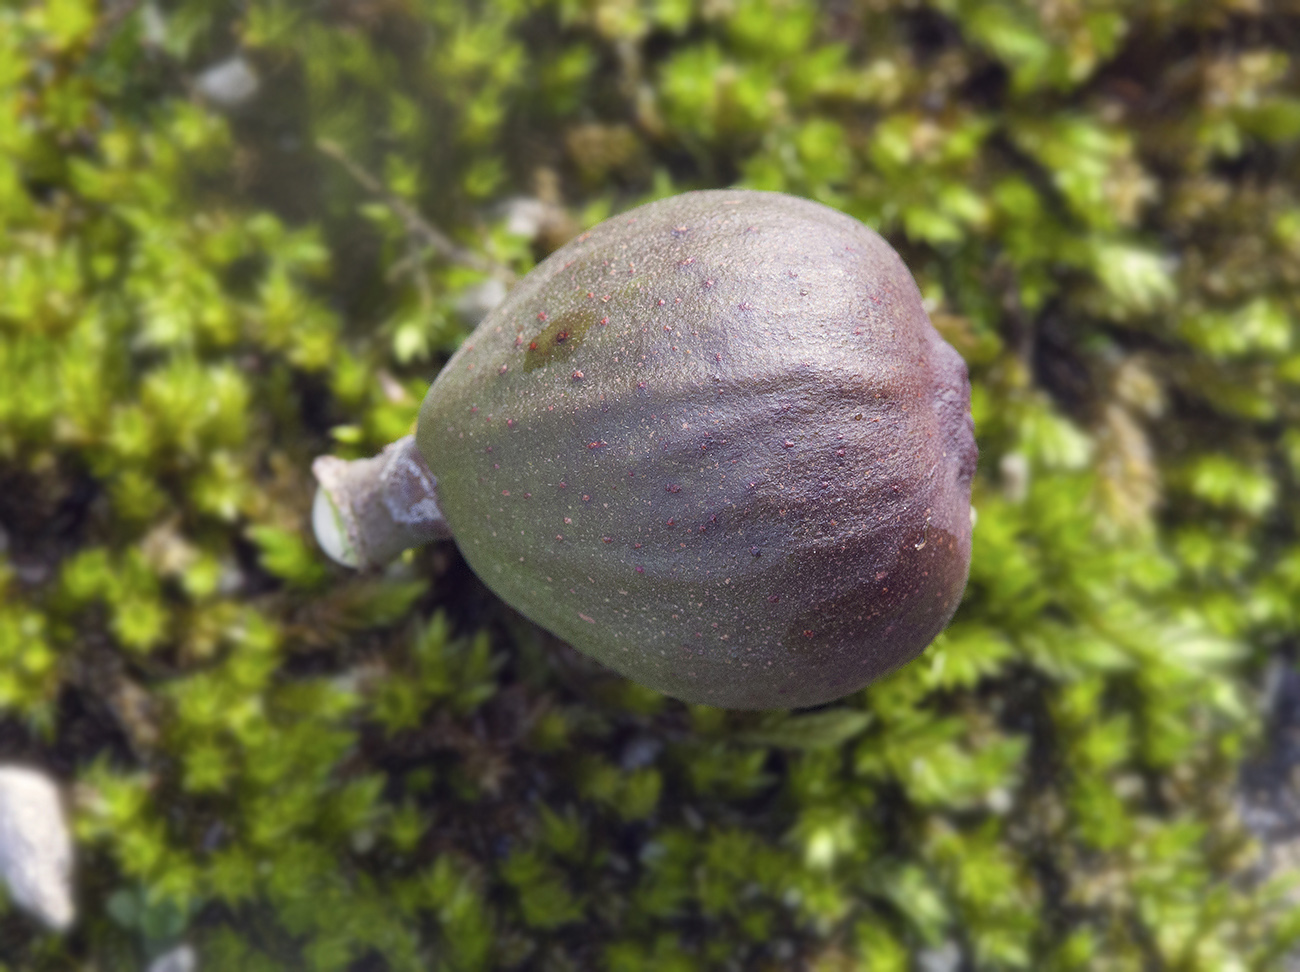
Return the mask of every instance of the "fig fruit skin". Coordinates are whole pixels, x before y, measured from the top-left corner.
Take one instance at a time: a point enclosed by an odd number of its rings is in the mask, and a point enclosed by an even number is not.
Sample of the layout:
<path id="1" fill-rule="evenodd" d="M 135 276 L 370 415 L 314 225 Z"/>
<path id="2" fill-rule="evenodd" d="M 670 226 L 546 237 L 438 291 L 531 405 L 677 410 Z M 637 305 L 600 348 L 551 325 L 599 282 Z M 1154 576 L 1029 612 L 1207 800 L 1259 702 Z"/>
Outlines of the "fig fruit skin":
<path id="1" fill-rule="evenodd" d="M 422 403 L 416 435 L 454 539 L 473 570 L 501 599 L 575 647 L 626 676 L 684 701 L 743 710 L 824 704 L 856 690 L 917 656 L 949 621 L 963 594 L 971 555 L 970 487 L 977 459 L 966 365 L 932 327 L 910 273 L 888 242 L 852 218 L 814 202 L 775 193 L 726 190 L 694 192 L 654 202 L 609 219 L 562 247 L 527 275 L 453 355 Z"/>

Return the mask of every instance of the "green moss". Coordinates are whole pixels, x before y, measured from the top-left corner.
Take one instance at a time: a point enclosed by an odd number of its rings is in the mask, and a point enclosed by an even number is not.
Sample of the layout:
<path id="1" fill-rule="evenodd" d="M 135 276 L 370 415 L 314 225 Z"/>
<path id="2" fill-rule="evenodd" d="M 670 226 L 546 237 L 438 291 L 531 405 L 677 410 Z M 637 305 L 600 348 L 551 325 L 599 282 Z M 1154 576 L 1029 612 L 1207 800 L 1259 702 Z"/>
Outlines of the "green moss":
<path id="1" fill-rule="evenodd" d="M 1300 633 L 1300 393 L 1295 69 L 1284 18 L 1232 2 L 880 2 L 831 8 L 804 0 L 712 2 L 382 0 L 317 8 L 255 0 L 241 14 L 205 0 L 133 5 L 0 4 L 0 740 L 74 781 L 82 925 L 68 940 L 48 938 L 0 903 L 0 969 L 136 968 L 182 937 L 197 945 L 205 969 L 898 969 L 951 942 L 978 969 L 1266 968 L 1300 932 L 1275 893 L 1240 883 L 1251 851 L 1230 811 L 1238 764 L 1256 739 L 1259 668 Z M 807 195 L 843 209 L 888 235 L 916 274 L 937 325 L 971 365 L 981 457 L 971 584 L 954 625 L 912 666 L 823 712 L 764 715 L 689 708 L 608 676 L 495 602 L 448 547 L 420 552 L 381 576 L 354 578 L 329 565 L 308 539 L 312 456 L 368 454 L 409 429 L 424 388 L 467 331 L 456 305 L 485 271 L 449 263 L 393 198 L 470 250 L 519 274 L 576 228 L 655 196 L 734 183 Z M 224 115 L 192 83 L 239 46 L 262 81 L 256 98 Z M 535 193 L 561 214 L 535 241 L 510 232 L 496 202 Z M 327 138 L 392 196 L 371 193 L 316 142 Z"/>

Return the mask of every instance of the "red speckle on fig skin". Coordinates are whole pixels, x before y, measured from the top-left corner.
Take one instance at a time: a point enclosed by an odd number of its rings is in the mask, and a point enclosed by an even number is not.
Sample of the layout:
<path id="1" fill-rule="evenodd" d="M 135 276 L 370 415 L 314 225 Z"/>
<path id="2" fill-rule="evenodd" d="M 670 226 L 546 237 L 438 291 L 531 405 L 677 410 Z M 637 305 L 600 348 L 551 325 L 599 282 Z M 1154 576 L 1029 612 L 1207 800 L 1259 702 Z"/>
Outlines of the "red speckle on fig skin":
<path id="1" fill-rule="evenodd" d="M 609 220 L 554 254 L 516 286 L 473 336 L 475 371 L 461 367 L 469 344 L 444 369 L 423 403 L 417 434 L 457 545 L 485 583 L 526 616 L 629 677 L 687 701 L 737 708 L 780 708 L 821 704 L 853 691 L 915 657 L 945 625 L 961 599 L 970 555 L 969 495 L 976 458 L 965 365 L 929 324 L 911 276 L 887 243 L 861 224 L 818 204 L 777 194 L 723 191 L 685 194 Z M 512 429 L 465 420 L 469 403 L 515 417 Z M 518 358 L 517 332 L 533 354 L 524 367 L 483 373 Z M 528 503 L 500 504 L 504 490 L 535 496 Z M 612 305 L 593 316 L 589 293 Z M 482 449 L 491 445 L 493 469 L 483 469 Z M 688 669 L 679 646 L 694 643 Z M 563 536 L 546 532 L 564 520 Z M 626 553 L 638 560 L 629 576 Z"/>

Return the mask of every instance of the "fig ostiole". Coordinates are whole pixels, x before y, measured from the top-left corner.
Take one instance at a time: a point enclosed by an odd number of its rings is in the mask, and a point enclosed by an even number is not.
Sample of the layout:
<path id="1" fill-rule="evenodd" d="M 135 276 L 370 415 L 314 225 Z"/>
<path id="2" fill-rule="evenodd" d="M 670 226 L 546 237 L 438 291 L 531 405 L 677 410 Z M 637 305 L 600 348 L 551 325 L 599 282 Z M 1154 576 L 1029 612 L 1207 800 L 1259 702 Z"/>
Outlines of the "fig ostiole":
<path id="1" fill-rule="evenodd" d="M 400 441 L 349 482 L 339 459 L 321 520 L 333 520 L 348 540 L 354 566 L 376 562 L 409 545 L 450 534 L 474 572 L 501 598 L 535 622 L 627 677 L 689 702 L 748 709 L 804 707 L 842 698 L 917 656 L 947 623 L 962 597 L 970 559 L 970 489 L 977 458 L 965 363 L 930 324 L 913 278 L 884 239 L 852 218 L 814 202 L 774 193 L 728 190 L 689 193 L 638 207 L 586 231 L 542 262 L 488 315 L 441 371 L 423 402 L 414 438 Z M 417 474 L 384 474 L 395 455 L 422 467 Z"/>

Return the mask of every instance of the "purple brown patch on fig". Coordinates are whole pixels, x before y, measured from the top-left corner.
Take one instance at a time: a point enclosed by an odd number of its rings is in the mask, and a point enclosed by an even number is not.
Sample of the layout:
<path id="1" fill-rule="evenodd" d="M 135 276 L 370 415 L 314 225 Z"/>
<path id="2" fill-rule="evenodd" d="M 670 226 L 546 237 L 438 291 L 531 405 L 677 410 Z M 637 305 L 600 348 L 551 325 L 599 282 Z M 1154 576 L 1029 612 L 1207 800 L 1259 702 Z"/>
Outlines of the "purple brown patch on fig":
<path id="1" fill-rule="evenodd" d="M 477 370 L 463 368 L 464 349 L 445 367 L 422 406 L 416 440 L 438 483 L 439 500 L 458 546 L 484 582 L 520 612 L 628 677 L 687 701 L 737 708 L 807 707 L 850 693 L 918 655 L 948 621 L 962 596 L 970 557 L 970 484 L 977 461 L 965 364 L 932 328 L 911 275 L 885 240 L 847 216 L 806 200 L 771 193 L 723 191 L 685 194 L 606 221 L 543 262 L 485 319 L 472 339 Z M 469 402 L 514 419 L 512 429 L 467 419 Z M 531 333 L 522 367 L 496 372 L 521 354 L 514 335 Z M 504 490 L 536 495 L 529 504 L 500 505 Z M 486 445 L 494 448 L 490 470 L 481 461 Z M 627 571 L 628 548 L 636 549 L 635 572 Z"/>

